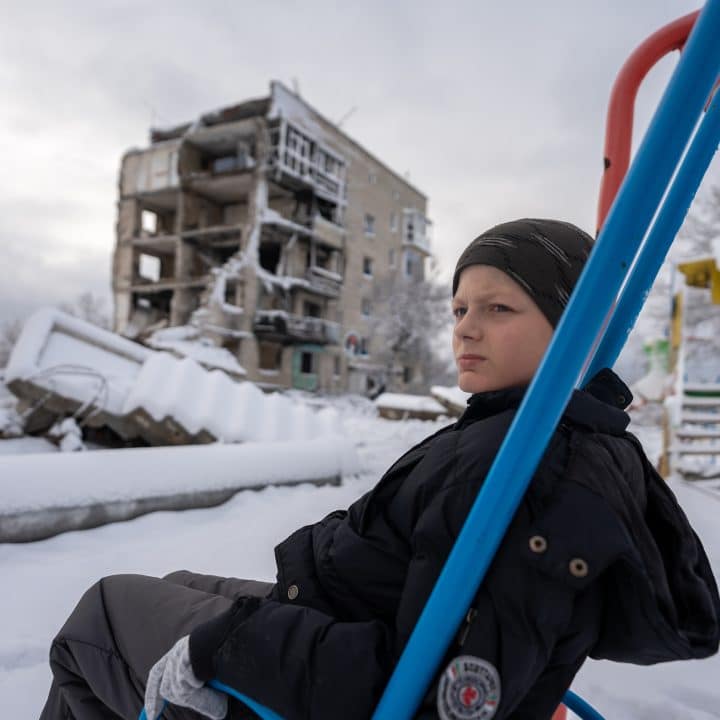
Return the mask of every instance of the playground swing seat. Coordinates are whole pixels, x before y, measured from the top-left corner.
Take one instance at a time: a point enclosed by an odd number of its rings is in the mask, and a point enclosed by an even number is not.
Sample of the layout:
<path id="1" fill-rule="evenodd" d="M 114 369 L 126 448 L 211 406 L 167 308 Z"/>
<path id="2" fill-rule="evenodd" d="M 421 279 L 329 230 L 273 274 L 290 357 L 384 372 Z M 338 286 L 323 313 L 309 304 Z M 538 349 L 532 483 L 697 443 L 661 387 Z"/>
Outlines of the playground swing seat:
<path id="1" fill-rule="evenodd" d="M 604 367 L 613 366 L 720 142 L 720 93 L 712 94 L 720 73 L 720 0 L 708 0 L 703 9 L 667 25 L 639 46 L 622 69 L 615 84 L 608 113 L 604 175 L 600 193 L 597 242 L 551 342 L 380 701 L 372 720 L 409 720 L 414 715 L 497 550 L 573 390 Z M 684 51 L 629 170 L 630 143 L 634 97 L 643 77 L 659 58 L 676 48 Z M 215 679 L 208 684 L 241 700 L 264 720 L 282 720 L 278 714 Z M 601 714 L 569 690 L 562 704 L 584 720 L 602 720 Z M 562 705 L 553 718 L 566 717 Z M 515 454 L 511 449 L 521 445 L 525 451 Z M 139 720 L 147 720 L 143 709 Z"/>

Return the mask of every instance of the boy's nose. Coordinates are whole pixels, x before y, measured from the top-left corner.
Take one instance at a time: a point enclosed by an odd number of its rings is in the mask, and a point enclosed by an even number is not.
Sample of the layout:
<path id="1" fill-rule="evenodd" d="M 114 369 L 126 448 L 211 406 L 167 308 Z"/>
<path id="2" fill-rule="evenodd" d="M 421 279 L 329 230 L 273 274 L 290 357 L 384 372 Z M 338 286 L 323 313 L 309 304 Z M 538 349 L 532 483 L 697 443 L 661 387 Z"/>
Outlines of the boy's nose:
<path id="1" fill-rule="evenodd" d="M 477 339 L 482 336 L 483 332 L 482 323 L 478 315 L 467 312 L 456 325 L 454 331 L 457 338 L 462 339 L 464 338 Z"/>

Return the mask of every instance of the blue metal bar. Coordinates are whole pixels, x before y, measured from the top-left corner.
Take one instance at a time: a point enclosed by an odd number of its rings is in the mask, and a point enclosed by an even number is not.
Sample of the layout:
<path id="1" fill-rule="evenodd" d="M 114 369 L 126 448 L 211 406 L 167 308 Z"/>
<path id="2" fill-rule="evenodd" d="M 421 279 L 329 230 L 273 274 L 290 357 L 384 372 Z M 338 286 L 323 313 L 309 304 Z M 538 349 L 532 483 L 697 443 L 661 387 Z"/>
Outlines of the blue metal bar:
<path id="1" fill-rule="evenodd" d="M 545 356 L 459 536 L 374 715 L 372 720 L 401 720 L 412 718 L 438 665 L 477 590 L 533 474 L 596 341 L 679 160 L 720 69 L 720 0 L 708 0 L 686 45 L 685 50 L 613 206 L 593 252 Z M 616 320 L 609 325 L 613 337 L 599 346 L 590 370 L 604 359 L 613 359 L 622 344 L 622 317 L 635 313 L 666 252 L 673 225 L 679 226 L 711 158 L 719 138 L 717 115 L 719 103 L 716 98 L 696 137 L 668 195 L 669 208 L 663 207 L 615 313 Z M 282 720 L 279 715 L 215 679 L 208 684 L 245 702 L 264 720 Z M 602 720 L 600 714 L 569 690 L 563 702 L 586 720 Z M 660 259 L 649 257 L 658 242 L 662 250 Z M 515 446 L 523 446 L 523 452 L 512 455 Z"/>
<path id="2" fill-rule="evenodd" d="M 271 710 L 261 705 L 249 697 L 231 687 L 224 684 L 217 680 L 210 680 L 207 684 L 211 687 L 234 697 L 242 702 L 255 712 L 262 720 L 284 720 L 278 715 Z M 148 720 L 145 708 L 142 709 L 137 720 Z M 168 701 L 164 701 L 158 718 L 163 718 L 163 713 Z"/>
<path id="3" fill-rule="evenodd" d="M 281 716 L 277 714 L 273 711 L 253 700 L 253 699 L 226 685 L 217 680 L 211 680 L 208 684 L 209 686 L 233 696 L 242 702 L 255 712 L 262 720 L 283 720 Z"/>
<path id="4" fill-rule="evenodd" d="M 424 609 L 374 715 L 373 720 L 408 720 L 414 715 L 439 664 L 473 598 L 517 508 L 594 345 L 651 220 L 658 207 L 720 69 L 720 0 L 709 0 L 695 26 L 676 69 L 602 231 L 600 237 L 545 356 Z"/>
<path id="5" fill-rule="evenodd" d="M 563 704 L 574 713 L 583 720 L 603 720 L 603 717 L 588 703 L 576 694 L 573 692 L 568 690 L 565 695 L 563 700 Z"/>
<path id="6" fill-rule="evenodd" d="M 590 380 L 601 368 L 613 366 L 635 323 L 659 270 L 692 202 L 706 170 L 718 148 L 718 139 L 720 135 L 720 92 L 716 92 L 677 172 L 669 192 L 645 242 L 645 246 L 654 250 L 654 252 L 640 252 L 627 284 L 623 290 L 611 320 L 583 381 Z"/>

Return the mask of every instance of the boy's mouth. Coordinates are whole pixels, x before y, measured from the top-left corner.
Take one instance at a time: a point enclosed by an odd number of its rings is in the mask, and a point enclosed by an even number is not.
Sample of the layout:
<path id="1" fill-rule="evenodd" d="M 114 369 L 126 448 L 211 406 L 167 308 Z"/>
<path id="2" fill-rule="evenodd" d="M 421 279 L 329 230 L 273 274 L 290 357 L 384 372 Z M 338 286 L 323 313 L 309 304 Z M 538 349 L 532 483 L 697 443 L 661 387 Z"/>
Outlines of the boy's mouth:
<path id="1" fill-rule="evenodd" d="M 486 359 L 484 356 L 472 354 L 461 354 L 457 359 L 458 366 L 462 369 L 470 369 L 475 366 L 485 361 Z"/>

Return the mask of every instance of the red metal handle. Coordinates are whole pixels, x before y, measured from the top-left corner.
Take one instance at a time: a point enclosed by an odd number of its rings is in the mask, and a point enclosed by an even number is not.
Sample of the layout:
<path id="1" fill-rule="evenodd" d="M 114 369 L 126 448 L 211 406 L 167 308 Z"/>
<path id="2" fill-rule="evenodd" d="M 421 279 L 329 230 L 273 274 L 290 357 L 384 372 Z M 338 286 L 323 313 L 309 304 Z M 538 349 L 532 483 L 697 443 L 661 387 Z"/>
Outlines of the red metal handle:
<path id="1" fill-rule="evenodd" d="M 604 172 L 601 184 L 597 220 L 597 230 L 600 230 L 629 166 L 632 140 L 632 131 L 635 101 L 638 89 L 642 81 L 652 67 L 664 56 L 674 50 L 682 49 L 699 14 L 698 10 L 676 20 L 657 31 L 638 46 L 625 63 L 617 76 L 611 95 L 607 116 L 604 156 Z"/>

